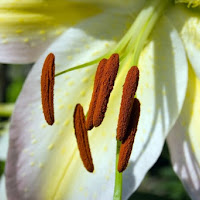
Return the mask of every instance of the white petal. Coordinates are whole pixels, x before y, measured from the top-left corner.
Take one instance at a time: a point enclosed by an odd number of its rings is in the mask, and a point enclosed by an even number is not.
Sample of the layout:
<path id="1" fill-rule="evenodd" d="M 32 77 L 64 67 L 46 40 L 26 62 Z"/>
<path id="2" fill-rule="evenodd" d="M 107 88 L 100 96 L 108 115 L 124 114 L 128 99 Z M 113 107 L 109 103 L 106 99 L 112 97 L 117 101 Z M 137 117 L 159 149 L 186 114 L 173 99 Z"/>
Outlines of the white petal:
<path id="1" fill-rule="evenodd" d="M 187 54 L 188 57 L 195 72 L 199 79 L 200 79 L 200 61 L 199 57 L 200 53 L 200 14 L 199 10 L 191 9 L 186 8 L 181 6 L 177 6 L 168 11 L 168 16 L 171 21 L 175 26 L 179 33 L 183 41 Z"/>
<path id="2" fill-rule="evenodd" d="M 90 4 L 81 2 L 75 3 L 63 0 L 56 1 L 44 0 L 21 0 L 23 1 L 7 0 L 9 1 L 2 0 L 0 6 L 0 62 L 5 63 L 28 63 L 35 62 L 43 52 L 44 52 L 51 42 L 70 26 L 78 22 L 83 19 L 94 15 L 102 11 L 98 4 Z"/>
<path id="3" fill-rule="evenodd" d="M 162 150 L 165 139 L 169 131 L 175 122 L 181 110 L 185 95 L 187 83 L 187 63 L 184 48 L 178 34 L 172 25 L 168 22 L 167 18 L 163 17 L 156 26 L 156 29 L 153 34 L 150 41 L 144 49 L 139 61 L 140 77 L 139 86 L 137 94 L 138 99 L 141 101 L 141 113 L 138 130 L 136 136 L 133 148 L 130 165 L 124 174 L 124 199 L 127 199 L 128 195 L 135 191 L 147 172 L 157 160 Z"/>
<path id="4" fill-rule="evenodd" d="M 112 118 L 106 117 L 101 127 L 96 129 L 89 134 L 91 147 L 95 168 L 94 174 L 89 174 L 84 168 L 77 149 L 73 126 L 73 111 L 76 103 L 82 103 L 86 113 L 90 99 L 93 80 L 96 67 L 91 67 L 63 75 L 56 78 L 55 83 L 55 116 L 56 122 L 52 127 L 46 125 L 41 109 L 40 96 L 40 78 L 42 63 L 47 53 L 46 52 L 36 64 L 28 77 L 18 101 L 12 120 L 10 142 L 7 165 L 7 179 L 8 193 L 11 199 L 14 196 L 19 199 L 83 199 L 112 199 L 114 187 L 115 149 L 115 132 L 117 119 L 116 116 Z M 125 29 L 126 25 L 130 19 L 127 15 L 111 13 L 97 17 L 79 26 L 81 29 L 75 28 L 68 30 L 47 50 L 56 54 L 56 71 L 60 71 L 67 68 L 80 64 L 99 56 L 107 51 L 114 44 L 113 37 L 119 38 Z M 118 116 L 118 110 L 114 109 L 110 109 L 106 116 L 113 112 Z M 117 98 L 118 102 L 121 100 Z"/>
<path id="5" fill-rule="evenodd" d="M 0 160 L 6 160 L 7 156 L 8 146 L 9 134 L 8 125 L 7 125 L 4 130 L 3 129 L 0 133 Z"/>
<path id="6" fill-rule="evenodd" d="M 6 193 L 5 179 L 5 176 L 2 176 L 0 179 L 0 196 L 1 200 L 7 200 Z"/>
<path id="7" fill-rule="evenodd" d="M 199 133 L 200 127 L 199 119 L 200 111 L 200 82 L 197 78 L 192 70 L 190 69 L 189 82 L 187 90 L 187 94 L 181 114 L 179 118 L 174 127 L 170 133 L 168 137 L 168 143 L 174 170 L 177 174 L 181 180 L 186 189 L 193 200 L 199 200 L 200 198 L 200 145 L 199 147 L 200 141 L 200 137 Z"/>

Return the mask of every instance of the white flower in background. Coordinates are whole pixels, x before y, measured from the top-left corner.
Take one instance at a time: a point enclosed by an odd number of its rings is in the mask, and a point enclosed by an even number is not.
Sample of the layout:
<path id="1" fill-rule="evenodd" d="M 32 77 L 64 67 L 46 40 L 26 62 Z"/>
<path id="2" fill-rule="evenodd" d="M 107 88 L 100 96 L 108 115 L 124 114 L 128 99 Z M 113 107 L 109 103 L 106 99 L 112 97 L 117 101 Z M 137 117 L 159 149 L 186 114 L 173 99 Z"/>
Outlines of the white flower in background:
<path id="1" fill-rule="evenodd" d="M 0 129 L 1 127 L 0 134 L 0 159 L 1 161 L 5 161 L 7 157 L 8 146 L 9 136 L 9 123 L 4 124 L 3 122 L 1 125 L 0 123 Z M 0 194 L 1 200 L 5 200 L 7 199 L 6 194 L 5 180 L 5 176 L 4 175 L 0 177 Z"/>
<path id="2" fill-rule="evenodd" d="M 1 123 L 0 126 L 0 148 L 1 146 L 0 155 L 0 160 L 6 160 L 8 147 L 8 142 L 9 136 L 8 138 L 9 128 L 9 123 Z"/>
<path id="3" fill-rule="evenodd" d="M 114 4 L 112 0 L 107 1 L 103 0 L 100 1 L 96 0 L 93 1 L 89 0 L 82 1 L 78 0 L 55 0 L 57 1 L 49 0 L 0 0 L 0 62 L 5 63 L 11 63 L 18 64 L 35 62 L 41 54 L 55 38 L 59 37 L 66 29 L 84 19 L 85 18 L 89 17 L 101 12 L 105 9 Z M 119 0 L 115 3 L 118 4 Z"/>
<path id="4" fill-rule="evenodd" d="M 5 176 L 2 176 L 0 179 L 0 191 L 1 197 L 0 195 L 1 199 L 2 200 L 7 200 L 6 191 L 5 180 Z"/>

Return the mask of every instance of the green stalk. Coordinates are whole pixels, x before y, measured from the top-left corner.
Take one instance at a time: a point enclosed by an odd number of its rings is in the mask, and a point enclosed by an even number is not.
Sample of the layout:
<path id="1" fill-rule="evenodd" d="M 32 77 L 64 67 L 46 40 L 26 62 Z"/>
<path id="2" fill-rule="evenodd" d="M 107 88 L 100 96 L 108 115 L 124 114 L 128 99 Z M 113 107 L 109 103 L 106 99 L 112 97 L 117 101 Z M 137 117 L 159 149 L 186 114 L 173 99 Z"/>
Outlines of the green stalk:
<path id="1" fill-rule="evenodd" d="M 119 42 L 116 47 L 114 51 L 118 53 L 125 48 L 127 44 L 129 44 L 130 39 L 133 41 L 137 39 L 138 35 L 138 33 L 140 33 L 145 24 L 151 16 L 153 12 L 155 12 L 156 9 L 158 5 L 159 6 L 160 1 L 165 1 L 163 0 L 157 0 L 151 1 L 153 0 L 147 0 L 143 8 L 138 15 L 134 22 L 131 26 L 128 31 Z"/>
<path id="2" fill-rule="evenodd" d="M 101 59 L 102 58 L 98 58 L 96 59 L 91 61 L 74 67 L 68 69 L 55 74 L 55 78 L 57 76 L 59 76 L 68 72 L 76 70 L 87 67 L 96 63 L 100 61 Z"/>
<path id="3" fill-rule="evenodd" d="M 100 62 L 103 58 L 108 58 L 110 56 L 110 52 L 107 53 L 102 56 L 101 56 L 94 60 L 87 62 L 83 64 L 78 65 L 74 67 L 68 69 L 55 74 L 55 77 L 59 76 L 68 72 L 80 69 L 87 67 L 88 67 L 95 64 Z"/>
<path id="4" fill-rule="evenodd" d="M 137 41 L 131 41 L 128 46 L 126 50 L 128 52 L 133 51 L 134 48 L 135 50 L 133 56 L 132 66 L 133 65 L 138 65 L 138 62 L 140 54 L 143 48 L 146 41 L 153 29 L 156 23 L 160 17 L 163 12 L 163 11 L 167 6 L 169 2 L 169 0 L 160 0 L 160 4 L 152 14 L 148 21 L 147 21 L 145 25 L 138 36 Z"/>
<path id="5" fill-rule="evenodd" d="M 121 142 L 117 140 L 116 156 L 116 162 L 115 177 L 115 184 L 114 193 L 113 200 L 121 200 L 122 196 L 122 184 L 123 180 L 122 177 L 122 173 L 119 173 L 117 169 L 118 168 L 119 154 L 121 143 Z"/>

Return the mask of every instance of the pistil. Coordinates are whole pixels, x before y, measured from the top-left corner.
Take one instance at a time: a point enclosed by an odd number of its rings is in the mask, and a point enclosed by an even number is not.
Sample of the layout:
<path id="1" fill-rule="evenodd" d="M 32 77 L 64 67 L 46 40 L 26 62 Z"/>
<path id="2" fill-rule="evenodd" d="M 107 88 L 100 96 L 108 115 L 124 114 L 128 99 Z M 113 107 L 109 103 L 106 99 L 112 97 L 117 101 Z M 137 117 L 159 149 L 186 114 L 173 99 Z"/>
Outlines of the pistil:
<path id="1" fill-rule="evenodd" d="M 86 130 L 85 118 L 83 110 L 83 107 L 79 104 L 77 104 L 75 108 L 74 115 L 74 124 L 75 134 L 77 141 L 78 147 L 80 154 L 80 156 L 84 165 L 87 170 L 87 171 L 92 172 L 94 171 L 94 167 L 91 153 L 89 145 L 87 129 Z"/>
<path id="2" fill-rule="evenodd" d="M 44 116 L 46 121 L 49 125 L 53 125 L 54 121 L 54 89 L 55 71 L 55 57 L 53 53 L 50 53 L 46 58 L 44 63 L 43 66 L 41 78 L 41 91 L 42 105 Z"/>

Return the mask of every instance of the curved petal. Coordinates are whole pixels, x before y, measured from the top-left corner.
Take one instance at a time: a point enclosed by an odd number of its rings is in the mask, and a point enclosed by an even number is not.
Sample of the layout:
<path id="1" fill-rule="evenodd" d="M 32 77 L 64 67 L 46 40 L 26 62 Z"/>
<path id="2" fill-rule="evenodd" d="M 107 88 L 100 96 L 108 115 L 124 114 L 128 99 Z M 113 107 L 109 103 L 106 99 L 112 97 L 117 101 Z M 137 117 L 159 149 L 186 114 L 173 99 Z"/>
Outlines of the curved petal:
<path id="1" fill-rule="evenodd" d="M 127 24 L 131 18 L 126 15 L 110 13 L 98 16 L 82 24 L 76 28 L 70 29 L 61 36 L 48 50 L 35 65 L 30 73 L 19 98 L 12 118 L 10 140 L 10 145 L 6 169 L 8 194 L 10 200 L 14 197 L 22 200 L 27 199 L 95 199 L 111 199 L 113 193 L 114 183 L 113 176 L 114 174 L 115 160 L 110 158 L 115 158 L 115 127 L 110 125 L 111 123 L 115 124 L 115 118 L 105 120 L 103 125 L 99 128 L 91 132 L 89 140 L 94 161 L 95 169 L 94 174 L 89 174 L 84 168 L 77 149 L 73 126 L 73 113 L 76 103 L 82 103 L 86 113 L 90 99 L 94 75 L 96 67 L 91 67 L 56 77 L 55 84 L 55 124 L 51 127 L 46 125 L 41 109 L 40 90 L 40 77 L 42 64 L 46 55 L 50 52 L 54 53 L 56 57 L 56 70 L 57 72 L 85 62 L 103 54 L 111 47 L 115 44 L 113 37 L 118 38 L 122 36 Z"/>
<path id="2" fill-rule="evenodd" d="M 199 118 L 200 108 L 200 82 L 195 75 L 194 70 L 190 69 L 189 77 L 189 81 L 187 91 L 187 95 L 180 116 L 172 130 L 169 135 L 167 139 L 171 156 L 173 166 L 174 170 L 177 174 L 181 180 L 184 186 L 188 192 L 192 199 L 196 200 L 200 199 L 200 150 L 199 146 L 200 142 L 199 130 L 200 130 Z"/>
<path id="3" fill-rule="evenodd" d="M 0 62 L 5 63 L 28 63 L 35 62 L 38 58 L 55 38 L 56 38 L 70 26 L 84 19 L 97 14 L 103 9 L 97 4 L 93 3 L 73 2 L 62 0 L 54 1 L 48 0 L 27 0 L 18 1 L 12 0 L 1 0 L 0 7 Z"/>
<path id="4" fill-rule="evenodd" d="M 141 101 L 141 114 L 137 133 L 133 148 L 130 165 L 124 175 L 124 187 L 125 191 L 124 198 L 125 200 L 131 192 L 130 191 L 136 190 L 138 186 L 147 172 L 157 160 L 162 150 L 165 139 L 169 131 L 175 122 L 181 110 L 185 96 L 187 81 L 187 64 L 185 52 L 181 41 L 178 34 L 173 26 L 169 22 L 164 16 L 159 22 L 156 29 L 151 36 L 151 40 L 144 49 L 139 61 L 140 77 L 139 86 L 137 94 L 138 99 Z"/>
<path id="5" fill-rule="evenodd" d="M 6 193 L 5 179 L 5 176 L 2 176 L 0 179 L 0 194 L 1 200 L 7 200 Z"/>
<path id="6" fill-rule="evenodd" d="M 179 33 L 183 41 L 187 54 L 187 55 L 194 70 L 199 79 L 200 79 L 200 61 L 199 57 L 200 53 L 200 10 L 198 9 L 189 9 L 182 6 L 176 6 L 169 10 L 167 14 L 171 21 L 175 26 Z"/>

